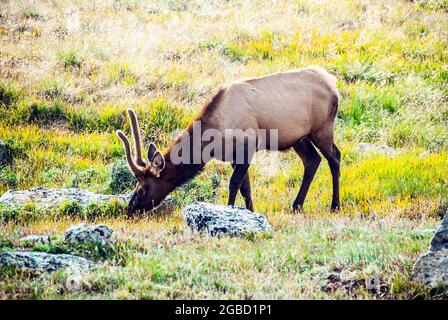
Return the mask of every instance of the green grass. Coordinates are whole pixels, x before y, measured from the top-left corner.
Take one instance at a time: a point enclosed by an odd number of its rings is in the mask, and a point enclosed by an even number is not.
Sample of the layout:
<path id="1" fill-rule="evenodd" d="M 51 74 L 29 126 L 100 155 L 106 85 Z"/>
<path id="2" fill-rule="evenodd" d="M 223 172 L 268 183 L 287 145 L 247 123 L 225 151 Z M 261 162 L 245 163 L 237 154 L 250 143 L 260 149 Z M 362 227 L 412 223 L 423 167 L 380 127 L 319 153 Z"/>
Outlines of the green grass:
<path id="1" fill-rule="evenodd" d="M 0 251 L 20 248 L 19 237 L 30 234 L 47 234 L 57 238 L 71 225 L 84 221 L 109 224 L 114 228 L 119 247 L 106 249 L 103 258 L 93 255 L 101 267 L 84 277 L 81 290 L 69 292 L 65 286 L 67 275 L 59 272 L 38 278 L 24 272 L 0 270 L 0 298 L 120 298 L 235 298 L 400 299 L 429 298 L 435 294 L 412 280 L 411 271 L 414 260 L 427 249 L 431 233 L 448 206 L 448 186 L 446 176 L 448 164 L 448 13 L 446 0 L 360 2 L 347 0 L 340 4 L 328 1 L 247 2 L 232 1 L 216 3 L 213 10 L 202 0 L 194 2 L 174 1 L 160 6 L 138 1 L 106 1 L 91 6 L 80 1 L 81 20 L 66 21 L 67 5 L 42 0 L 34 9 L 22 4 L 2 9 L 12 28 L 0 28 L 1 53 L 0 98 L 0 137 L 14 161 L 0 168 L 0 194 L 12 189 L 27 189 L 38 186 L 55 187 L 78 187 L 109 194 L 131 192 L 136 182 L 127 170 L 121 143 L 114 133 L 118 128 L 131 133 L 125 110 L 132 106 L 138 115 L 145 145 L 152 140 L 162 149 L 166 148 L 178 131 L 186 126 L 211 92 L 229 81 L 318 64 L 337 77 L 341 100 L 335 131 L 335 139 L 342 152 L 341 187 L 342 210 L 337 215 L 328 213 L 331 196 L 331 176 L 326 162 L 322 161 L 306 200 L 303 214 L 293 215 L 289 209 L 302 180 L 303 166 L 294 152 L 280 153 L 277 163 L 267 166 L 252 166 L 250 172 L 255 210 L 267 215 L 273 226 L 272 236 L 263 238 L 210 239 L 191 234 L 181 219 L 182 207 L 197 200 L 226 204 L 231 167 L 217 162 L 209 163 L 202 174 L 173 193 L 174 207 L 155 216 L 126 220 L 124 205 L 117 202 L 84 207 L 69 202 L 45 213 L 29 202 L 22 210 L 0 208 Z M 396 155 L 362 154 L 355 150 L 360 142 L 383 144 L 397 149 Z M 376 276 L 385 290 L 382 294 L 368 291 L 363 283 Z M 46 251 L 63 250 L 57 246 L 33 248 Z M 80 254 L 92 254 L 91 248 L 84 248 Z M 331 284 L 335 275 L 342 280 Z"/>
<path id="2" fill-rule="evenodd" d="M 29 19 L 30 18 L 34 18 L 34 19 L 39 17 L 40 16 L 37 10 L 33 8 L 27 8 L 23 10 L 21 14 L 23 18 Z"/>
<path id="3" fill-rule="evenodd" d="M 85 297 L 126 299 L 143 298 L 155 299 L 166 298 L 232 298 L 240 299 L 275 298 L 373 298 L 374 294 L 358 286 L 349 291 L 343 288 L 332 291 L 325 291 L 328 275 L 335 274 L 348 281 L 366 281 L 371 277 L 380 275 L 380 284 L 387 287 L 385 298 L 420 298 L 430 296 L 428 291 L 409 279 L 413 258 L 429 240 L 430 234 L 419 232 L 429 226 L 404 219 L 391 218 L 367 224 L 365 219 L 348 220 L 337 218 L 322 218 L 317 221 L 311 217 L 300 219 L 287 215 L 285 224 L 277 227 L 272 239 L 253 240 L 222 238 L 205 240 L 200 237 L 190 235 L 185 231 L 164 230 L 161 239 L 143 240 L 141 233 L 128 237 L 134 243 L 145 244 L 144 254 L 136 254 L 142 250 L 135 246 L 121 244 L 121 255 L 126 257 L 124 267 L 120 267 L 120 262 L 114 262 L 116 266 L 102 267 L 83 277 L 82 290 L 62 294 L 66 298 L 80 299 Z M 66 283 L 48 274 L 37 283 L 37 298 L 58 298 Z M 6 276 L 0 287 L 5 296 L 19 292 L 30 286 L 18 275 Z M 37 248 L 44 251 L 50 248 Z"/>
<path id="4" fill-rule="evenodd" d="M 64 67 L 66 68 L 73 67 L 80 68 L 82 65 L 83 59 L 80 53 L 75 49 L 70 49 L 70 50 L 62 52 L 58 52 L 57 55 L 57 60 L 58 60 L 63 63 Z"/>

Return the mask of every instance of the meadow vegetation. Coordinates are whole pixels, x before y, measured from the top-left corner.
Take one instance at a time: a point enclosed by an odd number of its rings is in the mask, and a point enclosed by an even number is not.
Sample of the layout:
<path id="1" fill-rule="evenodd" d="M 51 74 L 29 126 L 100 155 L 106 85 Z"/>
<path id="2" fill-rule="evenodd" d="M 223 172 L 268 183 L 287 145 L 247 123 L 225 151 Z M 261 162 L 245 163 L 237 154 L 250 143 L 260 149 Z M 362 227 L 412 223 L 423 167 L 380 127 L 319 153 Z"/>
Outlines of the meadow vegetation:
<path id="1" fill-rule="evenodd" d="M 190 233 L 181 217 L 183 206 L 194 201 L 226 202 L 231 166 L 212 161 L 201 175 L 173 193 L 175 210 L 130 221 L 124 218 L 124 205 L 114 203 L 83 208 L 68 202 L 53 212 L 42 212 L 29 203 L 23 210 L 0 209 L 0 252 L 20 247 L 19 238 L 29 234 L 60 235 L 68 226 L 83 221 L 108 223 L 116 232 L 118 249 L 105 249 L 101 267 L 85 277 L 80 291 L 69 292 L 64 285 L 68 275 L 60 272 L 37 278 L 22 272 L 0 272 L 0 298 L 408 298 L 425 298 L 437 296 L 411 279 L 413 261 L 426 250 L 433 230 L 448 207 L 448 3 L 444 0 L 389 1 L 381 0 L 307 1 L 182 1 L 97 0 L 93 1 L 1 1 L 0 6 L 0 137 L 14 161 L 0 168 L 0 192 L 37 187 L 79 187 L 102 193 L 131 192 L 134 182 L 125 173 L 124 152 L 114 130 L 119 129 L 130 130 L 124 111 L 132 106 L 138 114 L 145 142 L 154 141 L 163 150 L 190 121 L 210 93 L 229 81 L 318 64 L 337 77 L 341 100 L 335 131 L 336 141 L 342 152 L 340 213 L 330 215 L 331 177 L 327 164 L 322 162 L 306 200 L 303 213 L 295 215 L 289 209 L 300 185 L 304 168 L 295 152 L 281 153 L 269 166 L 255 165 L 250 170 L 255 210 L 268 216 L 274 230 L 271 238 L 249 239 L 211 239 Z M 388 145 L 398 150 L 394 156 L 358 153 L 356 146 L 362 142 Z M 372 276 L 379 280 L 381 289 L 367 289 L 365 284 Z M 60 250 L 56 248 L 33 248 L 41 251 Z M 335 274 L 343 280 L 332 281 Z"/>

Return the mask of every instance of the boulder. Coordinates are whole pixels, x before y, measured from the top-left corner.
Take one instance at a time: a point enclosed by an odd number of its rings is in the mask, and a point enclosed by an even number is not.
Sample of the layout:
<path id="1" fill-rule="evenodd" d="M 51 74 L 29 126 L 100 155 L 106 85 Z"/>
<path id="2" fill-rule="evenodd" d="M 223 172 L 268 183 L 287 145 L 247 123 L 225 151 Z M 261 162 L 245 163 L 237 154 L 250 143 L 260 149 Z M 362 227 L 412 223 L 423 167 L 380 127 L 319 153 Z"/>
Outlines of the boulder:
<path id="1" fill-rule="evenodd" d="M 76 202 L 84 206 L 86 206 L 93 202 L 101 203 L 102 202 L 108 202 L 114 199 L 127 203 L 132 195 L 107 195 L 90 192 L 86 190 L 77 188 L 59 189 L 51 189 L 42 187 L 38 187 L 30 190 L 26 190 L 8 191 L 0 197 L 0 203 L 7 207 L 14 208 L 21 207 L 28 202 L 32 202 L 40 209 L 50 209 L 59 206 L 62 202 L 72 201 Z"/>
<path id="2" fill-rule="evenodd" d="M 11 162 L 11 158 L 7 150 L 6 144 L 1 140 L 0 141 L 0 167 L 8 164 Z"/>
<path id="3" fill-rule="evenodd" d="M 95 244 L 97 243 L 103 245 L 110 242 L 113 231 L 110 227 L 104 224 L 92 226 L 90 227 L 86 224 L 79 224 L 68 229 L 65 234 L 65 241 L 69 244 Z"/>
<path id="4" fill-rule="evenodd" d="M 360 143 L 356 145 L 355 150 L 360 153 L 372 154 L 384 154 L 388 156 L 394 156 L 398 155 L 399 152 L 395 149 L 391 147 L 385 145 L 381 145 L 366 143 Z"/>
<path id="5" fill-rule="evenodd" d="M 242 236 L 254 234 L 269 233 L 271 228 L 266 216 L 238 206 L 234 207 L 210 204 L 202 202 L 187 205 L 183 212 L 183 217 L 187 224 L 193 231 L 204 232 L 211 236 L 225 235 L 234 236 Z"/>
<path id="6" fill-rule="evenodd" d="M 115 199 L 125 204 L 127 204 L 131 198 L 132 194 L 122 194 L 110 195 L 100 194 L 77 188 L 57 189 L 53 189 L 42 187 L 37 187 L 30 190 L 11 190 L 4 193 L 0 198 L 0 204 L 1 204 L 8 208 L 20 208 L 31 201 L 35 205 L 37 209 L 48 210 L 59 206 L 65 202 L 77 202 L 81 207 L 85 207 L 94 202 L 97 203 L 106 203 Z M 165 200 L 156 208 L 151 211 L 151 214 L 162 211 L 173 210 L 174 202 L 171 196 L 167 196 Z"/>
<path id="7" fill-rule="evenodd" d="M 94 266 L 93 262 L 85 258 L 68 254 L 51 254 L 43 252 L 33 252 L 19 251 L 17 252 L 8 252 L 0 253 L 0 269 L 6 267 L 13 267 L 17 269 L 35 272 L 39 273 L 50 272 L 63 269 L 71 273 L 82 273 L 87 271 Z"/>
<path id="8" fill-rule="evenodd" d="M 442 285 L 443 287 L 448 288 L 448 210 L 441 224 L 441 225 L 437 230 L 430 243 L 429 251 L 419 258 L 414 265 L 414 277 L 415 279 L 432 288 Z"/>

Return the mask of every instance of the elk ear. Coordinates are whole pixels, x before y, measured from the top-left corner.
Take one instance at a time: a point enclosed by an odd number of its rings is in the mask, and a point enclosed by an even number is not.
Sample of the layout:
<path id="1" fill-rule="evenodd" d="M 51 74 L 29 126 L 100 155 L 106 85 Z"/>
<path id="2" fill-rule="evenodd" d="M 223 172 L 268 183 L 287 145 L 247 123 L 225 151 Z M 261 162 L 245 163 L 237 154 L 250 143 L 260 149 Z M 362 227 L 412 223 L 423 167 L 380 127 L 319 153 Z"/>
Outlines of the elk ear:
<path id="1" fill-rule="evenodd" d="M 153 161 L 155 155 L 158 151 L 157 148 L 154 143 L 150 143 L 148 150 L 148 161 L 151 162 Z"/>
<path id="2" fill-rule="evenodd" d="M 158 151 L 157 151 L 152 161 L 153 166 L 154 166 L 160 170 L 161 172 L 164 169 L 165 165 L 165 161 L 162 154 Z"/>
<path id="3" fill-rule="evenodd" d="M 165 165 L 165 161 L 162 154 L 158 151 L 156 151 L 156 152 L 151 163 L 151 172 L 157 177 L 161 176 L 160 175 L 160 172 L 164 169 Z"/>

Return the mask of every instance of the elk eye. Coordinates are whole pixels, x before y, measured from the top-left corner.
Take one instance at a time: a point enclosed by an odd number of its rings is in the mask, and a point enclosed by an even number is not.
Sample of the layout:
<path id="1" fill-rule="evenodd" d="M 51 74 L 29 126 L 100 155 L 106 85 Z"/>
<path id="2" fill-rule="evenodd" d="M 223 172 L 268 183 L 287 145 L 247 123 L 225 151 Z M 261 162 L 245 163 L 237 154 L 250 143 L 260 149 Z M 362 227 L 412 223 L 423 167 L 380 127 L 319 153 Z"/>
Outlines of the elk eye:
<path id="1" fill-rule="evenodd" d="M 138 188 L 137 191 L 137 196 L 141 198 L 143 198 L 145 194 L 145 190 L 142 188 Z"/>

